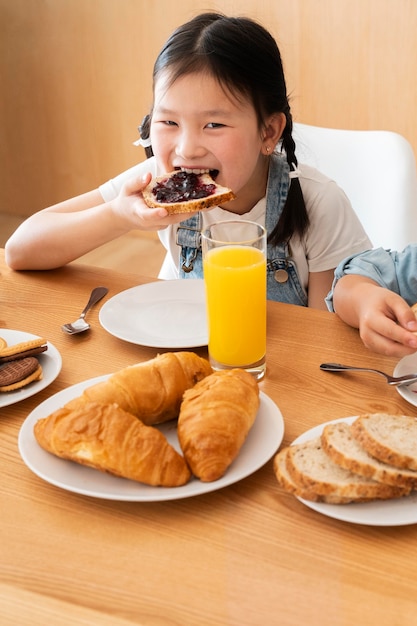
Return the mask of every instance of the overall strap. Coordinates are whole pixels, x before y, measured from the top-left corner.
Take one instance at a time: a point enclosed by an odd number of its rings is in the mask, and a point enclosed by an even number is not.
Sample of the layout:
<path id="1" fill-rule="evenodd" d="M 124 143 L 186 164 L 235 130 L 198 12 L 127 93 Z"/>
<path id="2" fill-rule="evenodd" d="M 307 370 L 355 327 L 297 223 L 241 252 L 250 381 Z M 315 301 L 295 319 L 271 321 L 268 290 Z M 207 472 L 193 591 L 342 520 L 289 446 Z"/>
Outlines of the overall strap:
<path id="1" fill-rule="evenodd" d="M 201 212 L 199 212 L 179 224 L 176 235 L 176 243 L 181 249 L 180 258 L 179 277 L 184 279 L 189 278 L 195 278 L 196 274 L 202 277 L 201 241 L 202 219 Z"/>
<path id="2" fill-rule="evenodd" d="M 289 176 L 290 168 L 286 160 L 282 155 L 276 154 L 272 154 L 270 158 L 270 164 L 267 188 L 265 227 L 269 237 L 278 222 L 285 204 L 288 194 L 290 183 L 290 178 Z M 268 258 L 273 258 L 276 254 L 276 247 L 268 243 Z M 283 244 L 277 247 L 281 248 Z"/>
<path id="3" fill-rule="evenodd" d="M 268 299 L 288 303 L 307 306 L 307 295 L 300 281 L 295 261 L 290 257 L 289 243 L 285 241 L 277 245 L 267 244 L 267 287 Z M 281 215 L 286 202 L 291 181 L 289 165 L 281 155 L 275 153 L 271 158 L 268 185 L 265 222 L 268 234 L 271 234 Z"/>

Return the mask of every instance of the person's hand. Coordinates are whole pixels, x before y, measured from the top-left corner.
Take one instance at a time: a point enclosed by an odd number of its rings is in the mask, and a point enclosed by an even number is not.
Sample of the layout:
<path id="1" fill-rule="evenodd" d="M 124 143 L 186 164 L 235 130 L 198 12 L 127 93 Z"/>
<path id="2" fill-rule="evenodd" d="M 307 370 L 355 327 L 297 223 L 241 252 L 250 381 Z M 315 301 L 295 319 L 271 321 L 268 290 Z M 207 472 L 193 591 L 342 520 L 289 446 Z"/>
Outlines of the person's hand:
<path id="1" fill-rule="evenodd" d="M 413 312 L 404 299 L 397 294 L 376 284 L 368 284 L 361 298 L 356 302 L 359 324 L 359 332 L 364 345 L 373 351 L 386 355 L 400 357 L 413 353 L 417 350 L 417 325 L 417 321 Z"/>
<path id="2" fill-rule="evenodd" d="M 178 223 L 192 216 L 192 213 L 171 215 L 163 208 L 149 208 L 143 200 L 142 191 L 148 185 L 152 178 L 150 172 L 144 176 L 130 179 L 124 184 L 117 198 L 111 203 L 114 212 L 118 219 L 128 223 L 130 229 L 137 229 L 147 231 L 161 230 L 172 224 Z"/>

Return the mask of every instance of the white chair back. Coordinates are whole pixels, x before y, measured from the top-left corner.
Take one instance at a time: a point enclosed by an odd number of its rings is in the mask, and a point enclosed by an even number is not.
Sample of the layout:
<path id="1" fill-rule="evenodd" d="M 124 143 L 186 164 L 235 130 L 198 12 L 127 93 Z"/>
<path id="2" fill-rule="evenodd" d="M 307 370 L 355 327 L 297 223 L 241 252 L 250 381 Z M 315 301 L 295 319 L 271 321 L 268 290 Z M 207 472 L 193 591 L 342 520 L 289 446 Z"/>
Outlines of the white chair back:
<path id="1" fill-rule="evenodd" d="M 410 243 L 417 243 L 417 178 L 415 157 L 411 146 L 407 140 L 399 134 L 388 131 L 370 131 L 348 130 L 324 128 L 295 123 L 293 135 L 296 143 L 296 153 L 298 161 L 312 166 L 331 178 L 345 191 L 374 246 L 400 250 Z"/>

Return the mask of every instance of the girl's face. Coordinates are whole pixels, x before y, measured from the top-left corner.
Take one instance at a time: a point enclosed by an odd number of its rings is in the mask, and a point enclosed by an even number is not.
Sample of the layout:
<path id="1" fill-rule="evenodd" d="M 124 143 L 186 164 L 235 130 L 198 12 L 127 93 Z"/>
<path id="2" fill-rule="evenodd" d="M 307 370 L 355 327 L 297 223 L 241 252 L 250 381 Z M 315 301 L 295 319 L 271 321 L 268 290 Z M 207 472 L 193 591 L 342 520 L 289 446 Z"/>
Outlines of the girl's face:
<path id="1" fill-rule="evenodd" d="M 265 195 L 268 169 L 268 160 L 265 154 L 265 146 L 274 147 L 275 143 L 267 139 L 267 126 L 263 131 L 259 127 L 253 104 L 246 100 L 238 100 L 231 94 L 225 91 L 213 77 L 204 73 L 192 73 L 179 78 L 169 86 L 169 73 L 163 71 L 155 83 L 154 104 L 151 125 L 152 148 L 161 172 L 169 172 L 179 168 L 197 172 L 210 170 L 219 184 L 230 187 L 236 193 L 237 199 L 223 206 L 232 212 L 242 214 L 250 210 L 258 200 Z"/>

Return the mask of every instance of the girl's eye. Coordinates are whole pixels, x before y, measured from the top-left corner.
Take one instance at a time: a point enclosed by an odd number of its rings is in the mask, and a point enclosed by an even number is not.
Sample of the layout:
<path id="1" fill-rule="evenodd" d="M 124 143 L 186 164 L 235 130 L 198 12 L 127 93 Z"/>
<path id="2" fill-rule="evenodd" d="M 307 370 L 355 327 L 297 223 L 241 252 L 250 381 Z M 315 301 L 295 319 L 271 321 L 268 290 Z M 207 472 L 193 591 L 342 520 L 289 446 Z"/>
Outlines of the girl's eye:
<path id="1" fill-rule="evenodd" d="M 168 126 L 176 126 L 176 123 L 170 120 L 164 120 L 163 123 Z"/>
<path id="2" fill-rule="evenodd" d="M 222 128 L 226 125 L 220 123 L 216 123 L 212 122 L 213 123 L 208 123 L 207 126 L 209 128 Z"/>

